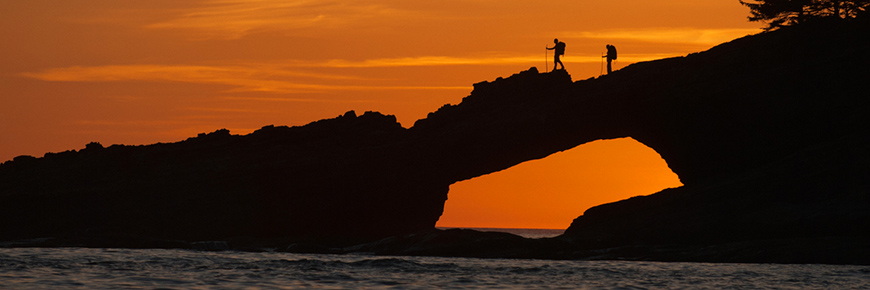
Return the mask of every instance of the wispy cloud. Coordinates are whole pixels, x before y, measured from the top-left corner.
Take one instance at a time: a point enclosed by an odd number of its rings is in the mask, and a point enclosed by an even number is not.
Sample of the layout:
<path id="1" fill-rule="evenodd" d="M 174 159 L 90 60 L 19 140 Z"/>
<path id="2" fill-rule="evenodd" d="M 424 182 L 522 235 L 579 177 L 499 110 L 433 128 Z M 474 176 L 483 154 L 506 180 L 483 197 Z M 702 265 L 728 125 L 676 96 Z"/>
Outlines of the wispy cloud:
<path id="1" fill-rule="evenodd" d="M 313 93 L 325 91 L 348 90 L 428 90 L 437 89 L 446 90 L 469 89 L 464 86 L 389 86 L 332 84 L 322 82 L 318 83 L 294 81 L 305 78 L 330 81 L 341 80 L 365 80 L 358 77 L 324 74 L 304 73 L 288 70 L 286 66 L 210 66 L 188 65 L 111 65 L 107 66 L 79 66 L 49 69 L 41 72 L 31 73 L 23 73 L 24 76 L 45 81 L 72 82 L 150 81 L 167 82 L 181 82 L 224 85 L 234 87 L 227 92 L 264 92 L 287 93 Z M 294 63 L 298 66 L 309 66 L 306 64 Z"/>
<path id="2" fill-rule="evenodd" d="M 302 0 L 213 0 L 207 2 L 202 6 L 181 12 L 177 18 L 162 22 L 148 25 L 149 28 L 183 29 L 196 31 L 199 38 L 236 39 L 253 32 L 283 30 L 302 29 L 316 26 L 320 28 L 337 28 L 366 19 L 380 18 L 391 15 L 401 15 L 396 9 L 376 4 L 365 3 L 361 1 L 324 1 Z"/>
<path id="3" fill-rule="evenodd" d="M 582 38 L 616 40 L 626 40 L 656 43 L 675 43 L 701 45 L 713 45 L 751 34 L 761 32 L 761 29 L 731 28 L 712 28 L 708 29 L 698 28 L 649 28 L 645 29 L 615 30 L 572 32 L 564 33 L 571 37 Z"/>
<path id="4" fill-rule="evenodd" d="M 159 81 L 220 84 L 238 87 L 233 90 L 251 91 L 282 92 L 298 92 L 329 89 L 326 85 L 299 83 L 273 79 L 277 77 L 291 75 L 291 76 L 308 75 L 272 70 L 260 70 L 250 67 L 228 67 L 181 65 L 110 65 L 108 66 L 78 66 L 63 68 L 55 68 L 36 73 L 23 73 L 24 76 L 47 81 L 84 82 L 137 81 Z"/>

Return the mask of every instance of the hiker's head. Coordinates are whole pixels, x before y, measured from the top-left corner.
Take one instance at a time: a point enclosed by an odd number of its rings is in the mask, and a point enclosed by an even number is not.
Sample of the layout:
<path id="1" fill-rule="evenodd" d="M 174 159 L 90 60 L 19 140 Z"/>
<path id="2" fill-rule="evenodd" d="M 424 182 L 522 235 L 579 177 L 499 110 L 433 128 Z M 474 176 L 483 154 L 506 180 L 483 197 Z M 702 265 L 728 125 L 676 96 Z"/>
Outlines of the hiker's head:
<path id="1" fill-rule="evenodd" d="M 558 39 L 554 39 L 554 43 L 558 43 L 560 41 Z"/>

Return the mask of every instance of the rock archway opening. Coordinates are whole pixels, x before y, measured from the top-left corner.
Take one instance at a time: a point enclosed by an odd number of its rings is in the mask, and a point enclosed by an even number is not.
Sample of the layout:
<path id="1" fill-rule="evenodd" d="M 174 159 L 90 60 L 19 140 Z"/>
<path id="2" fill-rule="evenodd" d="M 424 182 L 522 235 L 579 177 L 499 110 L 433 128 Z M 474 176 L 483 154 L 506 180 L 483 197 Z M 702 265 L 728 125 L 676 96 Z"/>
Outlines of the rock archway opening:
<path id="1" fill-rule="evenodd" d="M 682 186 L 678 177 L 656 151 L 631 138 L 590 141 L 566 151 L 556 153 L 542 159 L 528 161 L 504 170 L 457 183 L 451 185 L 443 213 L 436 226 L 441 227 L 482 228 L 517 228 L 566 229 L 572 220 L 591 207 L 640 195 L 649 195 L 667 188 Z"/>

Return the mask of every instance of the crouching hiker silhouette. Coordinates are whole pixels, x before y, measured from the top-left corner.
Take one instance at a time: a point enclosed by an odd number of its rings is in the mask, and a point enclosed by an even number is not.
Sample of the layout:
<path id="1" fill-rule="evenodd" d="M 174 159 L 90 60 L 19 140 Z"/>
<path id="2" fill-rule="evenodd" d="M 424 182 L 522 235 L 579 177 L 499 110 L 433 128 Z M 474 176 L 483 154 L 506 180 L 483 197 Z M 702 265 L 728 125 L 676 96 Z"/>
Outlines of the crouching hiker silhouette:
<path id="1" fill-rule="evenodd" d="M 615 46 L 608 44 L 606 45 L 607 51 L 606 55 L 601 57 L 606 57 L 607 61 L 607 72 L 609 75 L 612 71 L 612 67 L 611 65 L 612 61 L 617 59 L 617 51 L 615 47 Z"/>
<path id="2" fill-rule="evenodd" d="M 565 70 L 564 65 L 561 61 L 559 56 L 564 55 L 566 45 L 564 42 L 560 42 L 558 39 L 554 39 L 555 46 L 551 48 L 549 47 L 545 48 L 548 50 L 555 50 L 554 55 L 554 67 L 553 71 L 557 70 L 559 64 L 563 67 L 560 69 Z"/>

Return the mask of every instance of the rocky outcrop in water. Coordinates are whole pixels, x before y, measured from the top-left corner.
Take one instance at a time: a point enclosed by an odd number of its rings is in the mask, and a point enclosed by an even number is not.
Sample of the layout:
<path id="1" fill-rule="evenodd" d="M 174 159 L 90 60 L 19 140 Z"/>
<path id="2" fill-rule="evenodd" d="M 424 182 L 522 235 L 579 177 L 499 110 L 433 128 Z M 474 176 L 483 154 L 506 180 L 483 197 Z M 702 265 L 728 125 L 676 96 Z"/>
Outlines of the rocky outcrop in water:
<path id="1" fill-rule="evenodd" d="M 460 255 L 428 241 L 502 241 L 535 250 L 517 256 L 717 261 L 830 262 L 868 263 L 870 234 L 870 196 L 867 98 L 870 91 L 870 31 L 866 22 L 831 22 L 787 28 L 734 40 L 701 53 L 632 65 L 605 77 L 574 82 L 566 72 L 540 73 L 534 68 L 503 79 L 475 84 L 473 92 L 458 105 L 446 105 L 405 130 L 392 117 L 372 112 L 345 115 L 293 128 L 269 126 L 242 137 L 221 130 L 176 143 L 133 146 L 88 144 L 84 150 L 47 154 L 40 158 L 22 156 L 0 165 L 0 240 L 53 237 L 67 244 L 131 246 L 175 245 L 176 241 L 197 241 L 262 239 L 312 243 L 324 248 L 365 243 L 392 236 L 403 236 L 365 245 L 374 252 L 426 254 L 428 249 Z M 683 187 L 592 208 L 575 220 L 563 236 L 553 242 L 528 243 L 505 237 L 436 238 L 463 234 L 431 232 L 442 211 L 449 184 L 504 169 L 594 140 L 631 137 L 658 151 L 684 183 Z M 831 246 L 824 255 L 803 253 L 821 245 Z M 558 252 L 542 250 L 556 246 Z"/>

